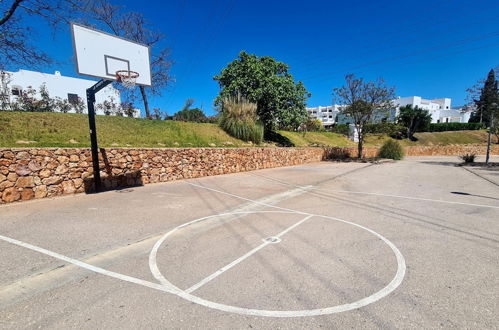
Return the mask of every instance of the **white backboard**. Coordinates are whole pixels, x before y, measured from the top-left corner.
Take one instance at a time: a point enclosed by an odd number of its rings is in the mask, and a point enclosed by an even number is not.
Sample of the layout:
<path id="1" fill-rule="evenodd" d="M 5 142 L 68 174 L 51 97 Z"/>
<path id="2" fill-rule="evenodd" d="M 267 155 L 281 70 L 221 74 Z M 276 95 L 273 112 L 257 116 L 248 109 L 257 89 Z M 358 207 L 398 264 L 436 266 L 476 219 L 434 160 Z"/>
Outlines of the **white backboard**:
<path id="1" fill-rule="evenodd" d="M 72 23 L 71 26 L 76 63 L 78 74 L 111 80 L 116 80 L 116 71 L 120 70 L 137 71 L 140 75 L 137 79 L 137 85 L 151 86 L 150 57 L 150 51 L 148 46 L 136 43 L 110 34 L 77 24 Z"/>

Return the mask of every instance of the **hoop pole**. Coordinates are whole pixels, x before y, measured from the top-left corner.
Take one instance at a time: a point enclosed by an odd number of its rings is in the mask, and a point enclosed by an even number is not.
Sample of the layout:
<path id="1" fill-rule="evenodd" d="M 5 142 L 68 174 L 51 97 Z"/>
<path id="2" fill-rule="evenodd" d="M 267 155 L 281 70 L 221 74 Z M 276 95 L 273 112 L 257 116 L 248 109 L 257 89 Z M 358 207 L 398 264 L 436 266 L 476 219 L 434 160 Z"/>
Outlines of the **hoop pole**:
<path id="1" fill-rule="evenodd" d="M 94 183 L 96 192 L 102 192 L 102 184 L 100 174 L 100 170 L 98 154 L 98 145 L 96 128 L 95 117 L 95 110 L 94 106 L 95 100 L 95 94 L 108 85 L 113 81 L 107 80 L 101 80 L 94 85 L 86 90 L 87 102 L 88 115 L 89 123 L 89 129 L 91 145 L 91 150 L 93 167 Z"/>

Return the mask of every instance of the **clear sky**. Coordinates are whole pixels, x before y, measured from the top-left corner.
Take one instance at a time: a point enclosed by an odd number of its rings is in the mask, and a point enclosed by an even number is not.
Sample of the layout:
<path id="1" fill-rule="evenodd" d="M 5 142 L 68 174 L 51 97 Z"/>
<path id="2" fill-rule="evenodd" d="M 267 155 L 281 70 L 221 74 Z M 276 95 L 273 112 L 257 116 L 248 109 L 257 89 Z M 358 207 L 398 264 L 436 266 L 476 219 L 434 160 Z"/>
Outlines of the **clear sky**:
<path id="1" fill-rule="evenodd" d="M 288 64 L 295 79 L 303 81 L 311 96 L 307 106 L 327 105 L 332 103 L 332 88 L 343 84 L 345 74 L 352 73 L 367 79 L 383 77 L 389 85 L 396 86 L 397 96 L 417 95 L 426 98 L 451 97 L 454 105 L 463 105 L 466 96 L 465 89 L 486 76 L 490 69 L 499 66 L 499 0 L 449 0 L 391 1 L 387 0 L 367 1 L 354 0 L 346 1 L 279 1 L 267 0 L 239 1 L 235 0 L 203 1 L 176 0 L 172 1 L 148 1 L 114 0 L 113 3 L 125 5 L 129 10 L 142 12 L 148 21 L 166 35 L 165 44 L 171 48 L 174 65 L 171 72 L 176 82 L 166 89 L 161 97 L 151 99 L 151 108 L 158 107 L 170 115 L 179 110 L 187 98 L 194 98 L 197 106 L 201 107 L 209 114 L 214 114 L 213 101 L 219 90 L 218 84 L 212 78 L 242 50 L 262 56 L 267 55 Z M 69 27 L 63 28 L 55 33 L 42 24 L 37 24 L 36 43 L 60 63 L 41 68 L 45 72 L 61 71 L 63 75 L 76 76 Z"/>

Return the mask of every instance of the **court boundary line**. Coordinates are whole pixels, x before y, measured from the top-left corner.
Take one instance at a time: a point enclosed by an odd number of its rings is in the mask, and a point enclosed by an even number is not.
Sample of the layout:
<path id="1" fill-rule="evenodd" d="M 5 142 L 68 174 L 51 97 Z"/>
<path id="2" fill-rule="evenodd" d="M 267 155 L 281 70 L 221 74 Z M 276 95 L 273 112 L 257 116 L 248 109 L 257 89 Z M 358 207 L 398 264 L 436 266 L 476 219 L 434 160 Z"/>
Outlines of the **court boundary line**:
<path id="1" fill-rule="evenodd" d="M 160 280 L 160 284 L 144 280 L 127 275 L 107 270 L 28 243 L 5 236 L 0 235 L 0 240 L 58 259 L 96 273 L 131 283 L 172 294 L 197 304 L 210 308 L 238 314 L 268 317 L 300 317 L 326 315 L 360 308 L 380 300 L 394 291 L 403 281 L 406 271 L 406 266 L 404 257 L 395 245 L 383 236 L 366 227 L 346 220 L 328 216 L 313 214 L 256 201 L 240 196 L 219 190 L 187 182 L 187 184 L 219 193 L 267 207 L 273 208 L 280 211 L 272 211 L 268 210 L 241 212 L 234 212 L 217 214 L 193 220 L 178 226 L 171 230 L 156 242 L 149 255 L 149 267 L 155 278 L 159 274 L 165 281 Z M 392 249 L 397 262 L 397 271 L 394 277 L 387 286 L 371 295 L 355 302 L 336 306 L 309 310 L 287 311 L 279 310 L 275 311 L 254 309 L 249 309 L 212 302 L 190 294 L 178 288 L 166 280 L 159 271 L 156 261 L 157 252 L 160 246 L 169 234 L 176 230 L 210 218 L 219 217 L 226 215 L 245 214 L 250 213 L 286 213 L 308 215 L 307 219 L 313 217 L 317 217 L 334 220 L 355 226 L 371 233 L 380 239 Z"/>
<path id="2" fill-rule="evenodd" d="M 305 190 L 305 186 L 297 185 L 285 182 L 281 180 L 258 175 L 257 177 L 262 178 L 275 183 L 291 187 L 299 188 L 303 189 L 310 194 L 310 190 L 332 193 L 362 194 L 366 195 L 370 195 L 382 197 L 396 198 L 414 200 L 443 203 L 462 205 L 488 208 L 499 209 L 499 206 L 480 204 L 469 203 L 452 201 L 440 200 L 417 197 L 406 196 L 386 194 L 375 193 L 369 192 L 349 191 L 345 190 L 332 190 L 310 186 Z M 333 195 L 329 197 L 334 197 Z"/>

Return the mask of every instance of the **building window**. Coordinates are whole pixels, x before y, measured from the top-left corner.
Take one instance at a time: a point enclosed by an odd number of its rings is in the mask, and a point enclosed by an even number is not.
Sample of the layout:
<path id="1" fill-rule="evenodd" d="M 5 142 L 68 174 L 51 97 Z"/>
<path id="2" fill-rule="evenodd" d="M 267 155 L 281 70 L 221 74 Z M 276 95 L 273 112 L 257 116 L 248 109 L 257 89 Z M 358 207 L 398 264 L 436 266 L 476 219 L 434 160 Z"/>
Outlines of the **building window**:
<path id="1" fill-rule="evenodd" d="M 446 123 L 450 122 L 449 121 L 449 118 L 446 118 Z"/>
<path id="2" fill-rule="evenodd" d="M 67 98 L 69 102 L 69 103 L 73 104 L 77 104 L 79 98 L 77 94 L 68 93 L 68 98 Z"/>
<path id="3" fill-rule="evenodd" d="M 446 106 L 446 109 L 449 109 L 449 106 Z"/>
<path id="4" fill-rule="evenodd" d="M 22 88 L 19 86 L 13 86 L 12 89 L 12 95 L 17 96 L 22 96 Z"/>

